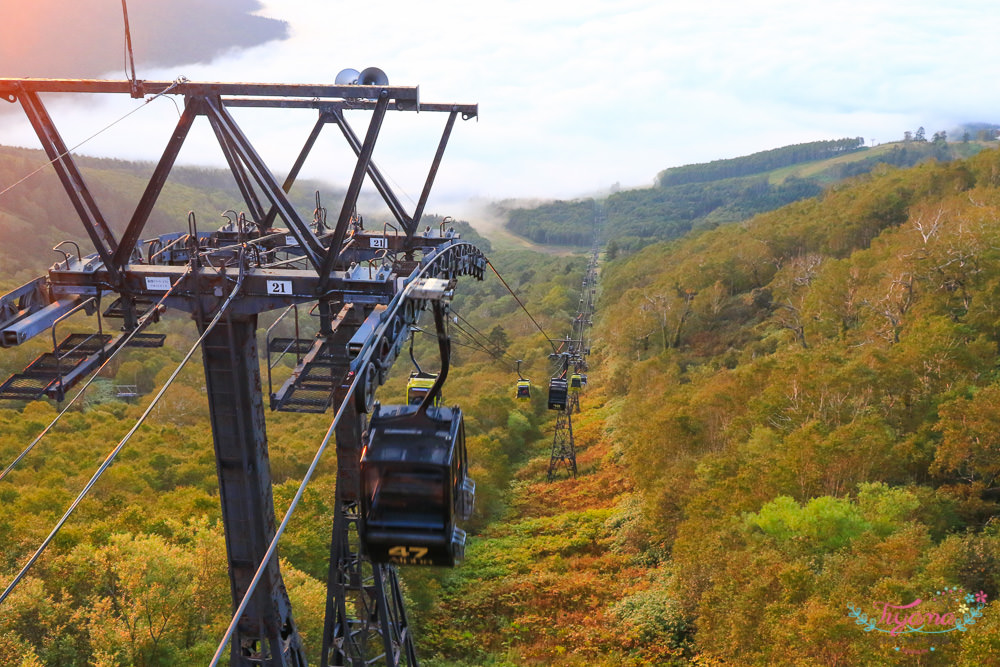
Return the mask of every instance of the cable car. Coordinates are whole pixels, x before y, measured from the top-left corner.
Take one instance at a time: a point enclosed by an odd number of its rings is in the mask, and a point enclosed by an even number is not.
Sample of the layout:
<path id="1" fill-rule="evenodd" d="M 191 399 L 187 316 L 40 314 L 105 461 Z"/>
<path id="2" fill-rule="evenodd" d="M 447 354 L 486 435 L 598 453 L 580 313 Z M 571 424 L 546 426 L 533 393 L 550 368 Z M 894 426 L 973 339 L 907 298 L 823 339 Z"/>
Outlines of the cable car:
<path id="1" fill-rule="evenodd" d="M 412 371 L 407 384 L 406 395 L 408 405 L 419 405 L 430 391 L 437 379 L 438 375 L 433 373 L 427 373 L 420 371 Z M 435 399 L 433 405 L 437 407 L 441 406 L 442 400 L 439 394 Z"/>
<path id="2" fill-rule="evenodd" d="M 573 393 L 578 393 L 581 391 L 583 384 L 582 375 L 575 373 L 571 375 L 569 383 L 569 391 Z"/>
<path id="3" fill-rule="evenodd" d="M 564 378 L 552 378 L 550 381 L 548 395 L 548 409 L 553 410 L 564 410 L 567 404 L 568 386 L 568 381 Z"/>
<path id="4" fill-rule="evenodd" d="M 518 381 L 516 387 L 516 399 L 521 400 L 530 400 L 530 381 L 522 376 L 520 370 L 520 366 L 523 360 L 517 360 L 517 367 Z"/>
<path id="5" fill-rule="evenodd" d="M 520 400 L 530 400 L 530 381 L 526 380 L 518 380 L 516 388 L 516 398 Z"/>
<path id="6" fill-rule="evenodd" d="M 372 562 L 411 565 L 454 566 L 464 555 L 466 535 L 456 522 L 470 518 L 474 504 L 475 483 L 469 478 L 462 411 L 457 407 L 429 407 L 422 413 L 419 406 L 377 406 L 370 421 L 368 441 L 361 455 L 362 501 L 362 539 L 365 550 Z"/>

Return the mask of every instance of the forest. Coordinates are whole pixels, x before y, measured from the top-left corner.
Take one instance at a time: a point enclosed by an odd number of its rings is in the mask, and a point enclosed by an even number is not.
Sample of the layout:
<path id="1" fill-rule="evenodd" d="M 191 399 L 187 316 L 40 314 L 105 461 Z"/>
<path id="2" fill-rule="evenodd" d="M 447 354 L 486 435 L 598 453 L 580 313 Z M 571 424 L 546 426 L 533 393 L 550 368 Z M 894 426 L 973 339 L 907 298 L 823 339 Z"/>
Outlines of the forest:
<path id="1" fill-rule="evenodd" d="M 0 200 L 0 265 L 3 269 L 0 281 L 25 282 L 38 273 L 39 267 L 51 265 L 59 256 L 50 249 L 64 239 L 86 244 L 87 237 L 54 172 L 50 169 L 41 169 L 47 162 L 43 151 L 0 146 L 0 182 L 6 190 Z M 187 212 L 195 211 L 197 223 L 205 228 L 216 228 L 226 220 L 221 215 L 240 201 L 238 188 L 227 170 L 178 166 L 173 170 L 144 231 L 150 236 L 186 229 Z M 117 233 L 124 229 L 155 165 L 114 159 L 81 156 L 75 160 L 108 219 L 108 223 Z M 327 197 L 342 196 L 342 192 L 303 178 L 288 195 L 312 220 L 316 190 L 324 190 Z"/>
<path id="2" fill-rule="evenodd" d="M 1000 542 L 996 518 L 1000 475 L 996 424 L 998 333 L 1000 154 L 992 149 L 962 162 L 924 164 L 908 170 L 885 167 L 810 200 L 668 244 L 649 246 L 635 255 L 609 264 L 602 275 L 602 290 L 617 297 L 600 309 L 605 388 L 619 405 L 611 428 L 638 493 L 648 550 L 663 554 L 653 589 L 672 603 L 674 631 L 660 635 L 686 656 L 701 655 L 726 664 L 893 664 L 894 641 L 864 630 L 848 612 L 853 607 L 871 613 L 882 600 L 912 600 L 949 587 L 996 597 Z M 1000 649 L 996 606 L 988 603 L 969 631 L 945 634 L 931 642 L 910 636 L 902 648 L 924 652 L 921 664 L 991 664 Z"/>
<path id="3" fill-rule="evenodd" d="M 818 196 L 824 188 L 849 178 L 867 173 L 881 165 L 909 167 L 928 160 L 947 161 L 971 156 L 984 147 L 992 145 L 990 141 L 947 142 L 945 133 L 937 133 L 933 141 L 909 140 L 884 144 L 874 148 L 865 148 L 860 137 L 793 145 L 740 157 L 668 169 L 659 173 L 655 187 L 630 189 L 611 193 L 604 202 L 609 227 L 616 231 L 614 238 L 616 251 L 633 252 L 653 242 L 677 238 L 693 230 L 711 229 L 722 224 L 742 221 L 793 202 Z M 531 207 L 519 207 L 515 204 L 500 204 L 508 229 L 539 243 L 582 246 L 588 245 L 590 199 L 568 201 L 554 201 Z"/>
<path id="4" fill-rule="evenodd" d="M 901 168 L 884 164 L 800 201 L 726 225 L 700 227 L 602 261 L 588 385 L 574 419 L 579 475 L 546 481 L 553 417 L 543 401 L 551 348 L 496 278 L 461 283 L 453 309 L 496 343 L 489 353 L 456 331 L 457 357 L 444 396 L 465 410 L 478 505 L 465 562 L 453 570 L 402 568 L 407 605 L 422 662 L 432 666 L 512 665 L 989 665 L 1000 655 L 1000 524 L 996 520 L 1000 498 L 1000 388 L 1000 150 L 985 150 L 970 158 Z M 204 664 L 213 651 L 230 613 L 215 473 L 199 366 L 187 367 L 160 407 L 0 613 L 0 648 L 20 666 Z M 0 573 L 9 580 L 196 338 L 190 322 L 178 314 L 158 325 L 169 337 L 163 350 L 132 350 L 8 478 L 0 480 Z M 321 633 L 335 463 L 327 459 L 291 523 L 280 553 L 298 624 L 313 656 Z M 587 254 L 551 256 L 478 241 L 549 337 L 566 335 L 578 300 Z M 330 417 L 270 413 L 268 425 L 276 508 L 286 507 Z M 6 464 L 53 419 L 57 404 L 0 404 L 0 459 Z M 879 618 L 886 605 L 903 606 L 918 598 L 934 601 L 935 620 L 954 632 L 889 635 Z M 0 354 L 0 370 L 13 373 L 45 347 L 42 340 Z M 530 403 L 515 402 L 513 359 L 520 359 L 536 390 Z M 408 369 L 401 360 L 379 398 L 398 401 Z M 114 385 L 137 383 L 144 395 L 135 403 L 116 398 Z M 622 239 L 607 199 L 604 243 Z M 433 359 L 432 343 L 421 339 L 417 359 Z M 592 224 L 595 202 L 579 208 Z"/>
<path id="5" fill-rule="evenodd" d="M 815 181 L 792 177 L 774 185 L 766 175 L 760 175 L 625 191 L 611 194 L 604 203 L 608 225 L 617 231 L 616 241 L 619 246 L 636 249 L 653 241 L 677 238 L 696 228 L 707 228 L 748 218 L 757 213 L 771 210 L 795 201 L 820 194 L 822 189 Z M 566 202 L 560 201 L 542 204 L 532 208 L 513 208 L 505 211 L 508 229 L 537 243 L 576 246 L 588 246 L 592 236 L 590 230 L 594 202 L 591 198 Z"/>
<path id="6" fill-rule="evenodd" d="M 658 174 L 656 182 L 660 187 L 692 183 L 713 181 L 758 174 L 805 162 L 822 160 L 864 149 L 864 139 L 859 137 L 825 141 L 819 141 L 792 145 L 755 153 L 748 156 L 718 160 L 707 163 L 694 164 L 666 169 Z"/>

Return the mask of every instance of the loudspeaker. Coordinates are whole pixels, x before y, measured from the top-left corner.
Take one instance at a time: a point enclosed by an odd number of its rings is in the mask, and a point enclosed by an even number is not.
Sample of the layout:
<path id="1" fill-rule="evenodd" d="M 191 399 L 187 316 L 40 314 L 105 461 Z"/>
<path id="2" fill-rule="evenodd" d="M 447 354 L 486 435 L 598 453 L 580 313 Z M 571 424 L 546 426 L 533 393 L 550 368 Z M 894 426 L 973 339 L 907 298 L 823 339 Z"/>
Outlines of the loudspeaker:
<path id="1" fill-rule="evenodd" d="M 340 71 L 337 75 L 335 81 L 335 85 L 352 85 L 357 84 L 360 73 L 355 69 L 351 68 L 347 68 Z"/>
<path id="2" fill-rule="evenodd" d="M 389 82 L 388 78 L 384 71 L 377 67 L 368 67 L 360 72 L 356 81 L 357 85 L 387 86 Z"/>

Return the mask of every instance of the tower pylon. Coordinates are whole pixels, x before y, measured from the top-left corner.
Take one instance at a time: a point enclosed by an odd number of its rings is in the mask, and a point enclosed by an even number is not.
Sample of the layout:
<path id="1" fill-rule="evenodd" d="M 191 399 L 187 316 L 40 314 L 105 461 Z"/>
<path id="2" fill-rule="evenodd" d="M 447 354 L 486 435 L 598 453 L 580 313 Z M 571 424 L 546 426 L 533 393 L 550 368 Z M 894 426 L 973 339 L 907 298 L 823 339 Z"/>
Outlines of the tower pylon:
<path id="1" fill-rule="evenodd" d="M 575 479 L 577 472 L 574 437 L 573 438 L 571 409 L 560 411 L 557 418 L 553 439 L 549 466 L 547 476 L 549 481 L 553 480 L 558 468 L 565 467 Z"/>

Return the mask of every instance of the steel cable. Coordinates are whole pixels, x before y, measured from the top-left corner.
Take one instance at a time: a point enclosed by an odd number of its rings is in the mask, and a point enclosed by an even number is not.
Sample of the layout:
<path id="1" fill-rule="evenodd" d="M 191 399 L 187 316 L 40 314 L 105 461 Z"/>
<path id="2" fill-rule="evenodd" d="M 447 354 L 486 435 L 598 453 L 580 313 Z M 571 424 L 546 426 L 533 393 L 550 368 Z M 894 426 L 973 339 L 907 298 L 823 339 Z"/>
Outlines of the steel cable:
<path id="1" fill-rule="evenodd" d="M 541 333 L 543 334 L 555 351 L 555 345 L 552 338 L 546 333 L 527 309 L 519 298 L 496 269 L 492 262 L 487 259 L 487 264 L 512 296 L 513 296 L 521 308 L 528 316 Z"/>
<path id="2" fill-rule="evenodd" d="M 491 343 L 490 337 L 482 332 L 478 329 L 470 322 L 460 314 L 456 311 L 453 310 L 455 317 L 459 319 L 471 329 L 475 332 L 484 340 Z"/>
<path id="3" fill-rule="evenodd" d="M 465 336 L 472 344 L 453 341 L 455 345 L 478 351 L 484 352 L 495 360 L 501 362 L 506 365 L 515 365 L 515 361 L 505 353 L 500 353 L 494 348 L 482 342 L 474 335 L 465 329 L 455 321 L 449 319 L 449 326 L 454 327 L 457 331 Z M 476 332 L 489 344 L 489 339 L 464 318 L 456 312 L 451 311 L 460 319 Z M 433 335 L 420 329 L 420 333 L 433 336 Z"/>
<path id="4" fill-rule="evenodd" d="M 497 360 L 503 360 L 502 355 L 494 348 L 487 345 L 488 339 L 485 343 L 480 340 L 473 334 L 468 331 L 456 322 L 452 321 L 449 326 L 468 338 L 476 348 L 487 353 L 491 357 Z"/>
<path id="5" fill-rule="evenodd" d="M 179 85 L 186 82 L 187 78 L 183 76 L 179 76 L 172 85 L 161 92 L 144 101 L 142 106 L 138 106 L 75 145 L 37 168 L 9 186 L 0 191 L 0 197 L 35 175 L 85 144 L 124 120 L 133 114 L 142 109 L 151 102 L 160 97 L 168 94 L 173 89 Z"/>

